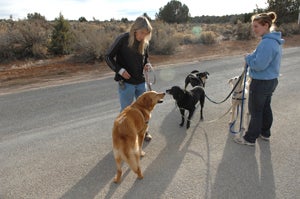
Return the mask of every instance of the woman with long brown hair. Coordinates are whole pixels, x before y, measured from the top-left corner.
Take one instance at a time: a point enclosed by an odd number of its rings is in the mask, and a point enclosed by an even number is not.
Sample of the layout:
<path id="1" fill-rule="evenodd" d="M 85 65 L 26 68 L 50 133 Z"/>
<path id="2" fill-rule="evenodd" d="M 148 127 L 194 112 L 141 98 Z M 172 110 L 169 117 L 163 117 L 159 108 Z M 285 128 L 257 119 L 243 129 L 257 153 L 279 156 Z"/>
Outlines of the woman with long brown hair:
<path id="1" fill-rule="evenodd" d="M 129 105 L 143 93 L 146 91 L 145 78 L 142 71 L 147 70 L 150 65 L 148 58 L 149 41 L 151 40 L 152 27 L 150 23 L 146 17 L 140 15 L 135 21 L 132 25 L 129 31 L 118 36 L 114 42 L 108 50 L 105 56 L 106 62 L 111 69 L 115 72 L 115 79 L 119 84 L 119 90 L 118 88 L 121 110 L 121 111 Z M 147 131 L 145 138 L 147 140 L 151 140 L 151 136 Z"/>

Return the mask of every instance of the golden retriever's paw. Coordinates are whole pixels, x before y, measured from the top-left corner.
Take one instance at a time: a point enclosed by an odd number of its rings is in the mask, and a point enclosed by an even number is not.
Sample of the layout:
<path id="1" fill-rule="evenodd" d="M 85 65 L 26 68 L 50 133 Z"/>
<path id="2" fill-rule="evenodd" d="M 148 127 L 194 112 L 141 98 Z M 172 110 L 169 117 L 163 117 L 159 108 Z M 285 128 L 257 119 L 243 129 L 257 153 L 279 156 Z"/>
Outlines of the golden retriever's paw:
<path id="1" fill-rule="evenodd" d="M 143 157 L 144 157 L 146 153 L 143 151 L 141 151 L 140 156 Z"/>
<path id="2" fill-rule="evenodd" d="M 139 179 L 143 179 L 143 175 L 141 171 L 141 169 L 139 166 L 135 172 L 137 175 L 138 180 Z"/>
<path id="3" fill-rule="evenodd" d="M 138 176 L 139 181 L 140 180 L 144 178 L 142 174 L 141 176 Z"/>
<path id="4" fill-rule="evenodd" d="M 122 171 L 117 171 L 116 177 L 115 175 L 113 182 L 114 180 L 114 183 L 120 183 L 122 174 Z"/>
<path id="5" fill-rule="evenodd" d="M 139 179 L 141 179 L 139 180 L 143 179 L 143 175 L 141 171 L 139 170 L 138 174 L 137 172 L 138 178 Z"/>
<path id="6" fill-rule="evenodd" d="M 113 181 L 113 182 L 117 184 L 118 183 L 120 183 L 121 179 L 119 177 L 119 180 L 116 176 Z"/>

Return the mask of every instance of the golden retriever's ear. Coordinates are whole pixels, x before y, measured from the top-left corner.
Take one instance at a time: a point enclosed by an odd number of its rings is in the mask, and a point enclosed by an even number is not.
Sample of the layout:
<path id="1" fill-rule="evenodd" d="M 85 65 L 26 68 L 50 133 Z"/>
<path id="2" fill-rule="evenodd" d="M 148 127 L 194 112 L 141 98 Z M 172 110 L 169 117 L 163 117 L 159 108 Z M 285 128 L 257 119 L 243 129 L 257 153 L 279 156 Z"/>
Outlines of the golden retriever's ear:
<path id="1" fill-rule="evenodd" d="M 144 104 L 147 108 L 148 107 L 152 106 L 152 98 L 148 97 L 144 97 L 143 101 L 144 99 Z"/>

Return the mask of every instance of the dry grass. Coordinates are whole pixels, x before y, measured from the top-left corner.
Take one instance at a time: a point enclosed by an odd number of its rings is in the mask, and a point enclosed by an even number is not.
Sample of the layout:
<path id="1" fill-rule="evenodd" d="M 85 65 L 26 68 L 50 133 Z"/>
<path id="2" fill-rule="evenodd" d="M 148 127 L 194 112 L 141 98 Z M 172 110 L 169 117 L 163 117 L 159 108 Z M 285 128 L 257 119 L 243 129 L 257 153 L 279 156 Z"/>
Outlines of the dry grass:
<path id="1" fill-rule="evenodd" d="M 112 73 L 112 72 L 104 62 L 89 64 L 75 64 L 68 61 L 70 57 L 60 57 L 55 59 L 35 61 L 36 62 L 15 62 L 8 65 L 0 65 L 0 95 L 12 92 L 28 89 L 61 84 L 71 82 L 89 80 L 99 78 Z M 254 49 L 258 42 L 258 40 L 243 41 L 233 41 L 231 40 L 227 41 L 221 41 L 213 45 L 208 46 L 200 44 L 181 45 L 173 55 L 150 55 L 150 60 L 154 66 L 159 66 L 173 63 L 194 61 L 198 61 L 206 59 L 211 59 L 224 56 L 237 55 L 243 56 L 245 53 L 250 52 Z M 300 46 L 300 35 L 295 35 L 290 37 L 285 38 L 286 42 L 284 47 L 289 47 Z"/>

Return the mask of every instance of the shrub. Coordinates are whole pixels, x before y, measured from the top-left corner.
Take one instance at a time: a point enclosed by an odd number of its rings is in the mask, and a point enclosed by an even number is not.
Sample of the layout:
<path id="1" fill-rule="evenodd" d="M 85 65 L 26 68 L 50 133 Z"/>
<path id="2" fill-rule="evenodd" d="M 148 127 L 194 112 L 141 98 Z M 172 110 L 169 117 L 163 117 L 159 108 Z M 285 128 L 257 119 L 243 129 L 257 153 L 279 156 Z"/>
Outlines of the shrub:
<path id="1" fill-rule="evenodd" d="M 217 40 L 217 36 L 215 32 L 211 31 L 203 31 L 200 36 L 200 42 L 206 45 L 210 45 L 215 44 Z"/>
<path id="2" fill-rule="evenodd" d="M 42 58 L 46 57 L 47 53 L 47 49 L 46 47 L 48 35 L 49 34 L 47 30 L 45 30 L 39 20 L 33 20 L 29 21 L 24 21 L 24 23 L 21 23 L 15 38 L 20 47 L 18 50 L 17 55 L 19 57 L 25 58 L 28 57 L 38 58 Z"/>
<path id="3" fill-rule="evenodd" d="M 117 35 L 118 33 L 111 34 L 111 32 L 106 32 L 104 28 L 103 27 L 92 24 L 86 24 L 82 27 L 81 24 L 74 24 L 75 29 L 74 27 L 75 40 L 73 48 L 74 48 L 74 57 L 77 62 L 82 62 L 86 63 L 91 62 L 95 62 L 96 60 L 103 61 L 106 50 L 107 50 Z"/>
<path id="4" fill-rule="evenodd" d="M 236 25 L 235 31 L 236 39 L 239 40 L 249 40 L 253 38 L 253 35 L 251 25 L 250 23 L 243 23 L 240 21 L 238 21 Z"/>
<path id="5" fill-rule="evenodd" d="M 72 54 L 76 61 L 81 62 L 93 62 L 97 60 L 103 61 L 104 55 L 107 49 L 119 34 L 129 30 L 132 23 L 126 20 L 120 21 L 115 20 L 103 22 L 94 20 L 93 22 L 82 22 L 76 21 L 70 22 L 65 20 L 62 15 L 53 22 L 48 22 L 44 18 L 37 14 L 28 15 L 28 19 L 16 21 L 10 20 L 0 20 L 0 62 L 22 59 L 33 58 L 35 59 L 44 58 L 50 55 Z M 228 39 L 248 40 L 253 38 L 251 23 L 244 23 L 238 20 L 236 24 L 201 24 L 197 23 L 173 24 L 169 24 L 156 20 L 151 22 L 153 29 L 152 39 L 150 42 L 150 54 L 170 55 L 176 52 L 177 46 L 182 45 L 200 43 L 211 45 L 217 42 L 219 38 L 230 40 Z M 284 23 L 276 29 L 282 32 L 283 36 L 288 36 L 294 34 L 300 34 L 300 26 L 296 23 Z"/>
<path id="6" fill-rule="evenodd" d="M 8 61 L 12 60 L 13 56 L 14 58 L 14 53 L 11 45 L 9 44 L 11 44 L 9 35 L 4 33 L 0 33 L 0 62 Z"/>
<path id="7" fill-rule="evenodd" d="M 175 32 L 174 29 L 170 28 L 170 27 L 168 24 L 159 22 L 154 24 L 153 25 L 153 29 L 152 38 L 150 42 L 150 51 L 155 54 L 168 55 L 172 54 L 175 52 L 176 48 L 178 45 L 178 40 L 172 36 L 176 33 Z"/>
<path id="8" fill-rule="evenodd" d="M 296 23 L 289 23 L 287 24 L 283 24 L 281 25 L 277 28 L 276 29 L 277 31 L 281 31 L 283 36 L 289 36 L 295 34 L 300 34 L 300 26 Z"/>
<path id="9" fill-rule="evenodd" d="M 73 38 L 74 40 L 73 34 L 71 31 L 69 22 L 65 20 L 62 14 L 60 14 L 58 18 L 55 19 L 55 22 L 54 29 L 52 32 L 50 44 L 49 49 L 50 53 L 51 52 L 55 55 L 64 55 L 69 54 L 72 52 L 71 45 L 72 47 Z"/>
<path id="10" fill-rule="evenodd" d="M 43 58 L 47 56 L 47 39 L 49 34 L 49 30 L 50 30 L 49 26 L 40 20 L 25 20 L 21 21 L 16 21 L 18 22 L 8 21 L 4 23 L 2 22 L 3 29 L 0 33 L 1 37 L 0 42 L 0 62 L 7 61 L 16 59 L 33 58 Z"/>

